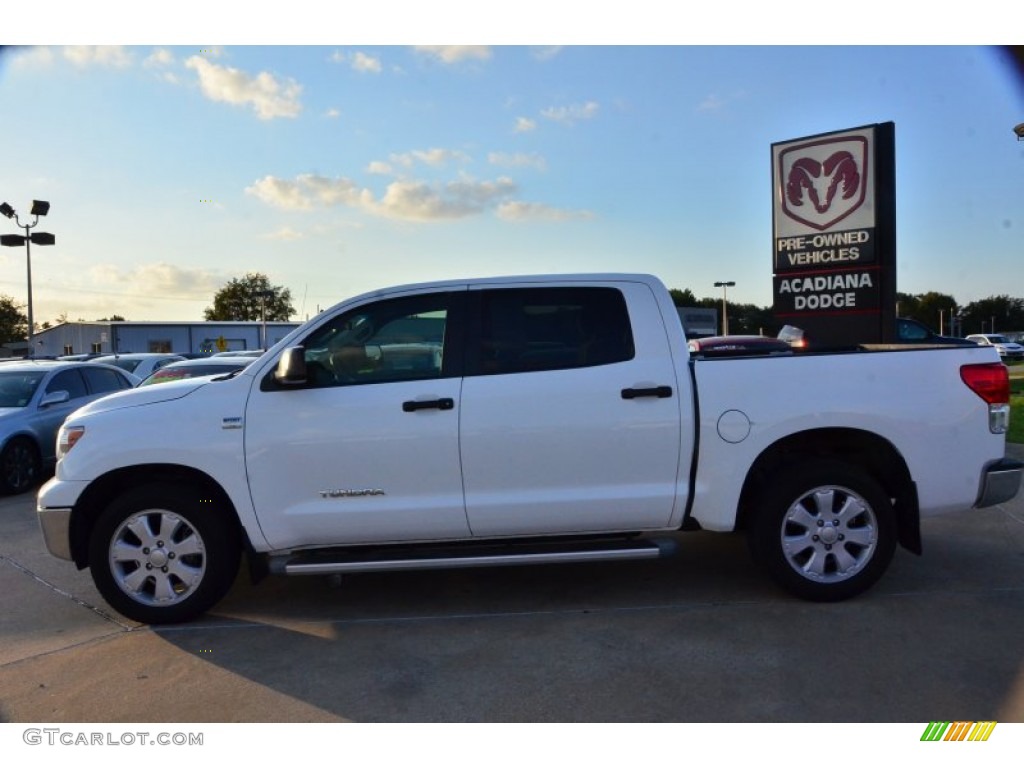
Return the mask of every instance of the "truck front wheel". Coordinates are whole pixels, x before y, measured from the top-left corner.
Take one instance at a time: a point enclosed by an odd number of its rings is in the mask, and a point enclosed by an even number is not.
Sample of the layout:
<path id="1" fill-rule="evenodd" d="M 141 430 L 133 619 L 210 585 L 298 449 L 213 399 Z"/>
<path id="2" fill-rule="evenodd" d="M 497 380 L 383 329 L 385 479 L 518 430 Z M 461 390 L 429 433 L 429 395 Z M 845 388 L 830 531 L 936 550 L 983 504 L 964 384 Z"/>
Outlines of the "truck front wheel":
<path id="1" fill-rule="evenodd" d="M 222 598 L 233 582 L 239 567 L 241 551 L 237 526 L 232 516 L 218 507 L 212 498 L 194 488 L 160 483 L 133 489 L 114 499 L 100 515 L 91 535 L 89 553 L 91 573 L 96 586 L 106 601 L 121 614 L 136 621 L 152 624 L 185 621 L 202 613 Z"/>
<path id="2" fill-rule="evenodd" d="M 872 477 L 858 467 L 838 461 L 813 459 L 787 469 L 765 490 L 749 530 L 749 542 L 754 559 L 783 587 L 800 598 L 817 601 L 838 601 L 857 595 L 875 583 L 888 567 L 895 550 L 897 535 L 892 504 L 887 494 Z"/>

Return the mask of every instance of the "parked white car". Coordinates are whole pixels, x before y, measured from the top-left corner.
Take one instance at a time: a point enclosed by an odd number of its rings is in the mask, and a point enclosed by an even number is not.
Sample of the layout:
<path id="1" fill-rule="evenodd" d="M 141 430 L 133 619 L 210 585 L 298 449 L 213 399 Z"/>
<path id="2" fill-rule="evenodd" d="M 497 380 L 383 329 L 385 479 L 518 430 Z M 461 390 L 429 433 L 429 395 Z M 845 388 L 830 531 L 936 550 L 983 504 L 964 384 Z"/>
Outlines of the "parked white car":
<path id="1" fill-rule="evenodd" d="M 141 380 L 146 378 L 156 371 L 171 363 L 187 359 L 180 355 L 164 353 L 125 353 L 127 354 L 106 355 L 94 358 L 92 361 L 116 366 L 136 376 Z"/>
<path id="2" fill-rule="evenodd" d="M 966 337 L 967 340 L 982 346 L 994 346 L 1004 361 L 1010 360 L 1015 361 L 1024 360 L 1024 346 L 1012 341 L 1001 334 L 971 334 Z"/>

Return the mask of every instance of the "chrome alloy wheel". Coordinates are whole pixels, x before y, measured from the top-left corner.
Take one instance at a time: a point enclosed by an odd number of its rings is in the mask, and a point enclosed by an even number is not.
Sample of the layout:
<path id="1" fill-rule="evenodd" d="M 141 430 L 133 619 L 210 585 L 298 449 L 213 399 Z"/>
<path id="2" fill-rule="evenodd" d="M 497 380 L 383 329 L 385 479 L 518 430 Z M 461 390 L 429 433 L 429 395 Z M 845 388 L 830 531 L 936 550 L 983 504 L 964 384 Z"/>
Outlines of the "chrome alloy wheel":
<path id="1" fill-rule="evenodd" d="M 190 522 L 181 515 L 162 509 L 147 509 L 128 516 L 115 530 L 108 547 L 108 561 L 110 572 L 117 586 L 134 601 L 150 606 L 168 606 L 184 601 L 202 584 L 207 564 L 206 547 L 201 537 Z"/>
<path id="2" fill-rule="evenodd" d="M 790 506 L 783 517 L 780 535 L 784 558 L 792 569 L 808 580 L 823 583 L 836 583 L 850 579 L 862 570 L 871 561 L 878 544 L 878 520 L 870 504 L 856 492 L 841 486 L 821 486 L 808 491 Z"/>

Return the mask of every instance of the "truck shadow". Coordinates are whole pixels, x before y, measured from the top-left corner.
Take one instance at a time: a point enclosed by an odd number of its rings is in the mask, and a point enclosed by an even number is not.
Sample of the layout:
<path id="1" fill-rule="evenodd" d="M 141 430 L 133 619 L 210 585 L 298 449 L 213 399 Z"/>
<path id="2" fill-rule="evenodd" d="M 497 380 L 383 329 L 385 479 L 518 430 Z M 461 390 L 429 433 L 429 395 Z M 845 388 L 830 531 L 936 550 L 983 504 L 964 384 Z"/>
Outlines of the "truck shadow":
<path id="1" fill-rule="evenodd" d="M 241 701 L 212 720 L 336 719 L 367 722 L 865 722 L 928 722 L 940 716 L 972 720 L 1024 720 L 1024 677 L 1016 642 L 1024 628 L 1024 592 L 969 586 L 955 592 L 940 580 L 939 590 L 919 591 L 918 559 L 902 553 L 889 576 L 868 595 L 840 604 L 811 604 L 791 599 L 772 587 L 750 563 L 742 537 L 688 533 L 676 557 L 649 562 L 348 576 L 336 584 L 325 578 L 271 578 L 256 588 L 240 580 L 216 612 L 192 624 L 154 630 L 159 640 L 216 668 L 257 684 L 255 696 L 286 696 L 310 708 L 279 717 L 256 701 Z M 939 547 L 938 560 L 926 570 L 943 569 L 946 558 L 963 554 Z"/>

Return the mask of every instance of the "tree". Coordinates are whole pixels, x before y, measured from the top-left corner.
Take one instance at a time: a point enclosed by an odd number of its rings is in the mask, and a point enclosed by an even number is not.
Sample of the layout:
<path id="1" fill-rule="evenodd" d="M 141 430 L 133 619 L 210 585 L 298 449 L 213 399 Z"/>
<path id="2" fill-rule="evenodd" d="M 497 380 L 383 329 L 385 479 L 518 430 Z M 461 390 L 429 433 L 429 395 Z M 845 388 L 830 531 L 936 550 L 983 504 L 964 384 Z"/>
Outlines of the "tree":
<path id="1" fill-rule="evenodd" d="M 897 314 L 898 316 L 924 321 L 917 317 L 917 313 L 919 302 L 919 297 L 915 295 L 902 292 L 897 292 L 896 296 Z"/>
<path id="2" fill-rule="evenodd" d="M 918 296 L 918 304 L 916 313 L 913 317 L 927 326 L 949 336 L 951 330 L 951 321 L 957 310 L 957 305 L 953 296 L 938 292 L 931 291 Z"/>
<path id="3" fill-rule="evenodd" d="M 295 312 L 291 299 L 290 290 L 277 286 L 271 286 L 268 277 L 261 273 L 248 273 L 242 278 L 233 278 L 214 295 L 213 306 L 205 309 L 204 316 L 207 321 L 287 321 Z"/>
<path id="4" fill-rule="evenodd" d="M 1024 299 L 1011 297 L 1007 295 L 999 295 L 973 302 L 963 308 L 963 334 L 980 333 L 998 333 L 1004 331 L 1015 331 L 1024 328 Z"/>
<path id="5" fill-rule="evenodd" d="M 922 294 L 909 294 L 897 292 L 897 300 L 898 316 L 913 319 L 932 329 L 948 333 L 951 327 L 951 319 L 956 314 L 957 304 L 955 298 L 950 295 L 934 291 L 930 291 Z"/>
<path id="6" fill-rule="evenodd" d="M 697 299 L 690 289 L 670 289 L 669 292 L 675 306 L 678 307 L 694 307 L 697 303 Z"/>
<path id="7" fill-rule="evenodd" d="M 28 319 L 23 311 L 24 305 L 17 303 L 12 297 L 5 295 L 0 295 L 0 342 L 13 341 L 24 341 L 28 334 Z"/>

